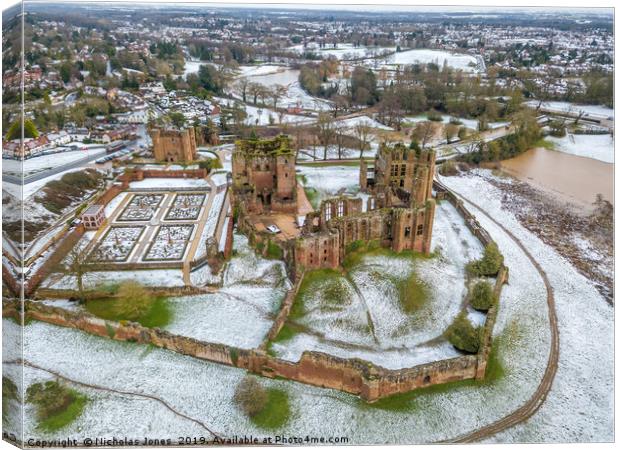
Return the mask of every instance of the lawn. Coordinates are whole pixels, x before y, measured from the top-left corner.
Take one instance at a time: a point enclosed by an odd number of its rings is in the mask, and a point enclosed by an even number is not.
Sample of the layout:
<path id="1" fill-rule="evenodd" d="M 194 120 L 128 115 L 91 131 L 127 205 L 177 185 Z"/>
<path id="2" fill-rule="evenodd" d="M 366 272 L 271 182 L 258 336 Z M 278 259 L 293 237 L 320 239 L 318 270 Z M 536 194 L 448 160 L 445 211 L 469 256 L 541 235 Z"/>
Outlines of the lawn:
<path id="1" fill-rule="evenodd" d="M 82 412 L 88 400 L 86 396 L 80 394 L 76 391 L 72 390 L 73 401 L 63 410 L 39 422 L 38 427 L 42 430 L 50 432 L 56 431 L 61 429 L 73 422 Z"/>
<path id="2" fill-rule="evenodd" d="M 137 322 L 146 327 L 154 328 L 155 327 L 163 327 L 169 324 L 172 319 L 172 312 L 169 303 L 165 297 L 157 297 L 151 299 L 148 305 L 138 316 L 130 317 L 123 312 L 124 308 L 120 307 L 120 300 L 114 299 L 95 299 L 86 301 L 86 307 L 87 311 L 96 316 L 106 320 L 118 321 L 125 320 L 129 320 Z"/>
<path id="3" fill-rule="evenodd" d="M 272 430 L 280 428 L 288 421 L 290 414 L 290 408 L 288 399 L 288 395 L 286 391 L 274 388 L 267 389 L 268 400 L 264 408 L 257 414 L 251 417 L 251 421 L 257 426 L 263 429 Z"/>

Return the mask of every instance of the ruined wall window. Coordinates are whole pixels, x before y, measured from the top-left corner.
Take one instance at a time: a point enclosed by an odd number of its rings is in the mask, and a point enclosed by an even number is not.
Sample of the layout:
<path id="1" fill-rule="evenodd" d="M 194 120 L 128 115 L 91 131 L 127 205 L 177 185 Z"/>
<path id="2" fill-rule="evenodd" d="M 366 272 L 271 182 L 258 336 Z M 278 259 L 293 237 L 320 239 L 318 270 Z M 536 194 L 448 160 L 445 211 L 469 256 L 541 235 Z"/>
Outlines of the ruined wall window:
<path id="1" fill-rule="evenodd" d="M 325 221 L 328 222 L 331 218 L 332 211 L 331 210 L 331 204 L 327 204 L 325 210 Z"/>
<path id="2" fill-rule="evenodd" d="M 401 176 L 405 176 L 406 174 L 406 165 L 404 164 L 402 164 L 401 169 Z"/>
<path id="3" fill-rule="evenodd" d="M 424 383 L 426 384 L 430 383 L 431 379 L 430 375 L 426 375 L 423 380 Z"/>
<path id="4" fill-rule="evenodd" d="M 337 209 L 337 215 L 338 217 L 342 217 L 344 214 L 344 200 L 343 202 L 342 200 L 338 202 Z"/>
<path id="5" fill-rule="evenodd" d="M 417 226 L 417 230 L 416 234 L 419 236 L 423 234 L 424 232 L 424 226 L 425 225 L 421 224 Z"/>
<path id="6" fill-rule="evenodd" d="M 404 233 L 405 237 L 409 237 L 411 234 L 411 227 L 405 227 Z"/>
<path id="7" fill-rule="evenodd" d="M 401 188 L 404 187 L 404 181 L 405 181 L 404 179 L 400 179 L 400 186 Z"/>
<path id="8" fill-rule="evenodd" d="M 398 165 L 396 164 L 392 164 L 391 167 L 391 176 L 397 176 L 398 174 Z"/>

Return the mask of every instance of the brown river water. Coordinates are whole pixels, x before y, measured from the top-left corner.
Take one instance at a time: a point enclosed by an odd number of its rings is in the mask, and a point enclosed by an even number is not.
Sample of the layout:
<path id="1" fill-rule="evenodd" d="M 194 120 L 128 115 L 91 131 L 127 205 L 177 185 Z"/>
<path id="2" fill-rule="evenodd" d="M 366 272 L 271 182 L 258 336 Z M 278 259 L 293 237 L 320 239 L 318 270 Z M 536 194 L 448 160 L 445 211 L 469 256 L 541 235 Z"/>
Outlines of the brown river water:
<path id="1" fill-rule="evenodd" d="M 532 185 L 556 196 L 561 200 L 586 208 L 590 207 L 597 194 L 602 194 L 605 199 L 614 204 L 613 193 L 614 165 L 596 160 L 564 153 L 543 148 L 534 148 L 514 158 L 502 161 L 502 169 L 509 174 Z"/>

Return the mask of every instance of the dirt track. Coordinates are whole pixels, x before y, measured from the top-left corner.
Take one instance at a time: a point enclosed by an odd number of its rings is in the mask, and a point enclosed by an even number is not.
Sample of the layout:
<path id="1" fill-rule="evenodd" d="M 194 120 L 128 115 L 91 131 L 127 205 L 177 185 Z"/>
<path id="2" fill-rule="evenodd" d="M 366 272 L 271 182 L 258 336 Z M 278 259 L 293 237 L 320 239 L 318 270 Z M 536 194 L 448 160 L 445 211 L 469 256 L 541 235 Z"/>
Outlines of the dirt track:
<path id="1" fill-rule="evenodd" d="M 540 384 L 530 399 L 515 411 L 500 419 L 478 429 L 442 442 L 449 443 L 468 443 L 482 440 L 525 421 L 535 414 L 544 402 L 552 386 L 558 366 L 559 355 L 560 351 L 559 334 L 553 289 L 544 270 L 519 239 L 505 227 L 493 218 L 479 206 L 467 198 L 455 193 L 455 195 L 476 208 L 510 237 L 524 253 L 539 273 L 545 285 L 547 293 L 547 300 L 549 319 L 549 325 L 551 333 L 551 347 L 546 368 Z"/>

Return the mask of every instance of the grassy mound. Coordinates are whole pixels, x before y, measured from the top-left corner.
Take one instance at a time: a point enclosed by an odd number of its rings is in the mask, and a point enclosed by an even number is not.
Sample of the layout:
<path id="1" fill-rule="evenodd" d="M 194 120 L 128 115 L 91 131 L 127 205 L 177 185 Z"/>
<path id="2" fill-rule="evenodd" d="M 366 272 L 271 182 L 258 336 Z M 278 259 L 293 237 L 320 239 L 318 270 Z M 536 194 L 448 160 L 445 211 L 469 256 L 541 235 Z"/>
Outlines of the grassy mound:
<path id="1" fill-rule="evenodd" d="M 411 314 L 419 310 L 423 306 L 424 306 L 430 297 L 428 286 L 419 280 L 413 271 L 409 276 L 403 279 L 396 280 L 395 283 L 398 290 L 400 302 L 403 309 L 406 313 Z"/>
<path id="2" fill-rule="evenodd" d="M 235 403 L 254 424 L 261 428 L 271 430 L 279 428 L 286 423 L 290 414 L 290 410 L 288 400 L 288 396 L 285 391 L 273 388 L 265 389 L 255 377 L 246 376 L 237 387 L 233 399 Z"/>
<path id="3" fill-rule="evenodd" d="M 66 386 L 57 381 L 50 381 L 43 383 L 37 383 L 32 385 L 27 389 L 26 396 L 26 401 L 35 405 L 39 429 L 50 432 L 59 430 L 73 422 L 82 412 L 88 400 L 86 396 L 73 389 Z"/>
<path id="4" fill-rule="evenodd" d="M 3 375 L 2 380 L 2 416 L 3 424 L 7 424 L 10 414 L 9 415 L 10 401 L 18 401 L 18 390 L 16 384 L 9 378 Z"/>
<path id="5" fill-rule="evenodd" d="M 466 269 L 468 273 L 474 276 L 496 276 L 503 262 L 503 256 L 494 242 L 485 247 L 483 256 L 481 259 L 472 261 L 467 264 Z"/>
<path id="6" fill-rule="evenodd" d="M 462 311 L 455 319 L 446 331 L 446 337 L 453 346 L 460 350 L 470 353 L 477 353 L 480 346 L 482 328 L 474 326 L 468 319 L 466 311 Z"/>
<path id="7" fill-rule="evenodd" d="M 472 307 L 477 310 L 484 311 L 488 311 L 491 306 L 495 303 L 495 297 L 492 285 L 485 281 L 479 281 L 472 287 L 469 296 L 469 302 Z"/>
<path id="8" fill-rule="evenodd" d="M 172 317 L 172 313 L 165 297 L 152 297 L 142 286 L 135 282 L 131 281 L 120 283 L 118 290 L 117 297 L 110 299 L 97 299 L 87 300 L 86 305 L 86 309 L 92 314 L 106 320 L 119 321 L 123 320 L 137 322 L 146 327 L 163 327 L 171 322 Z"/>

